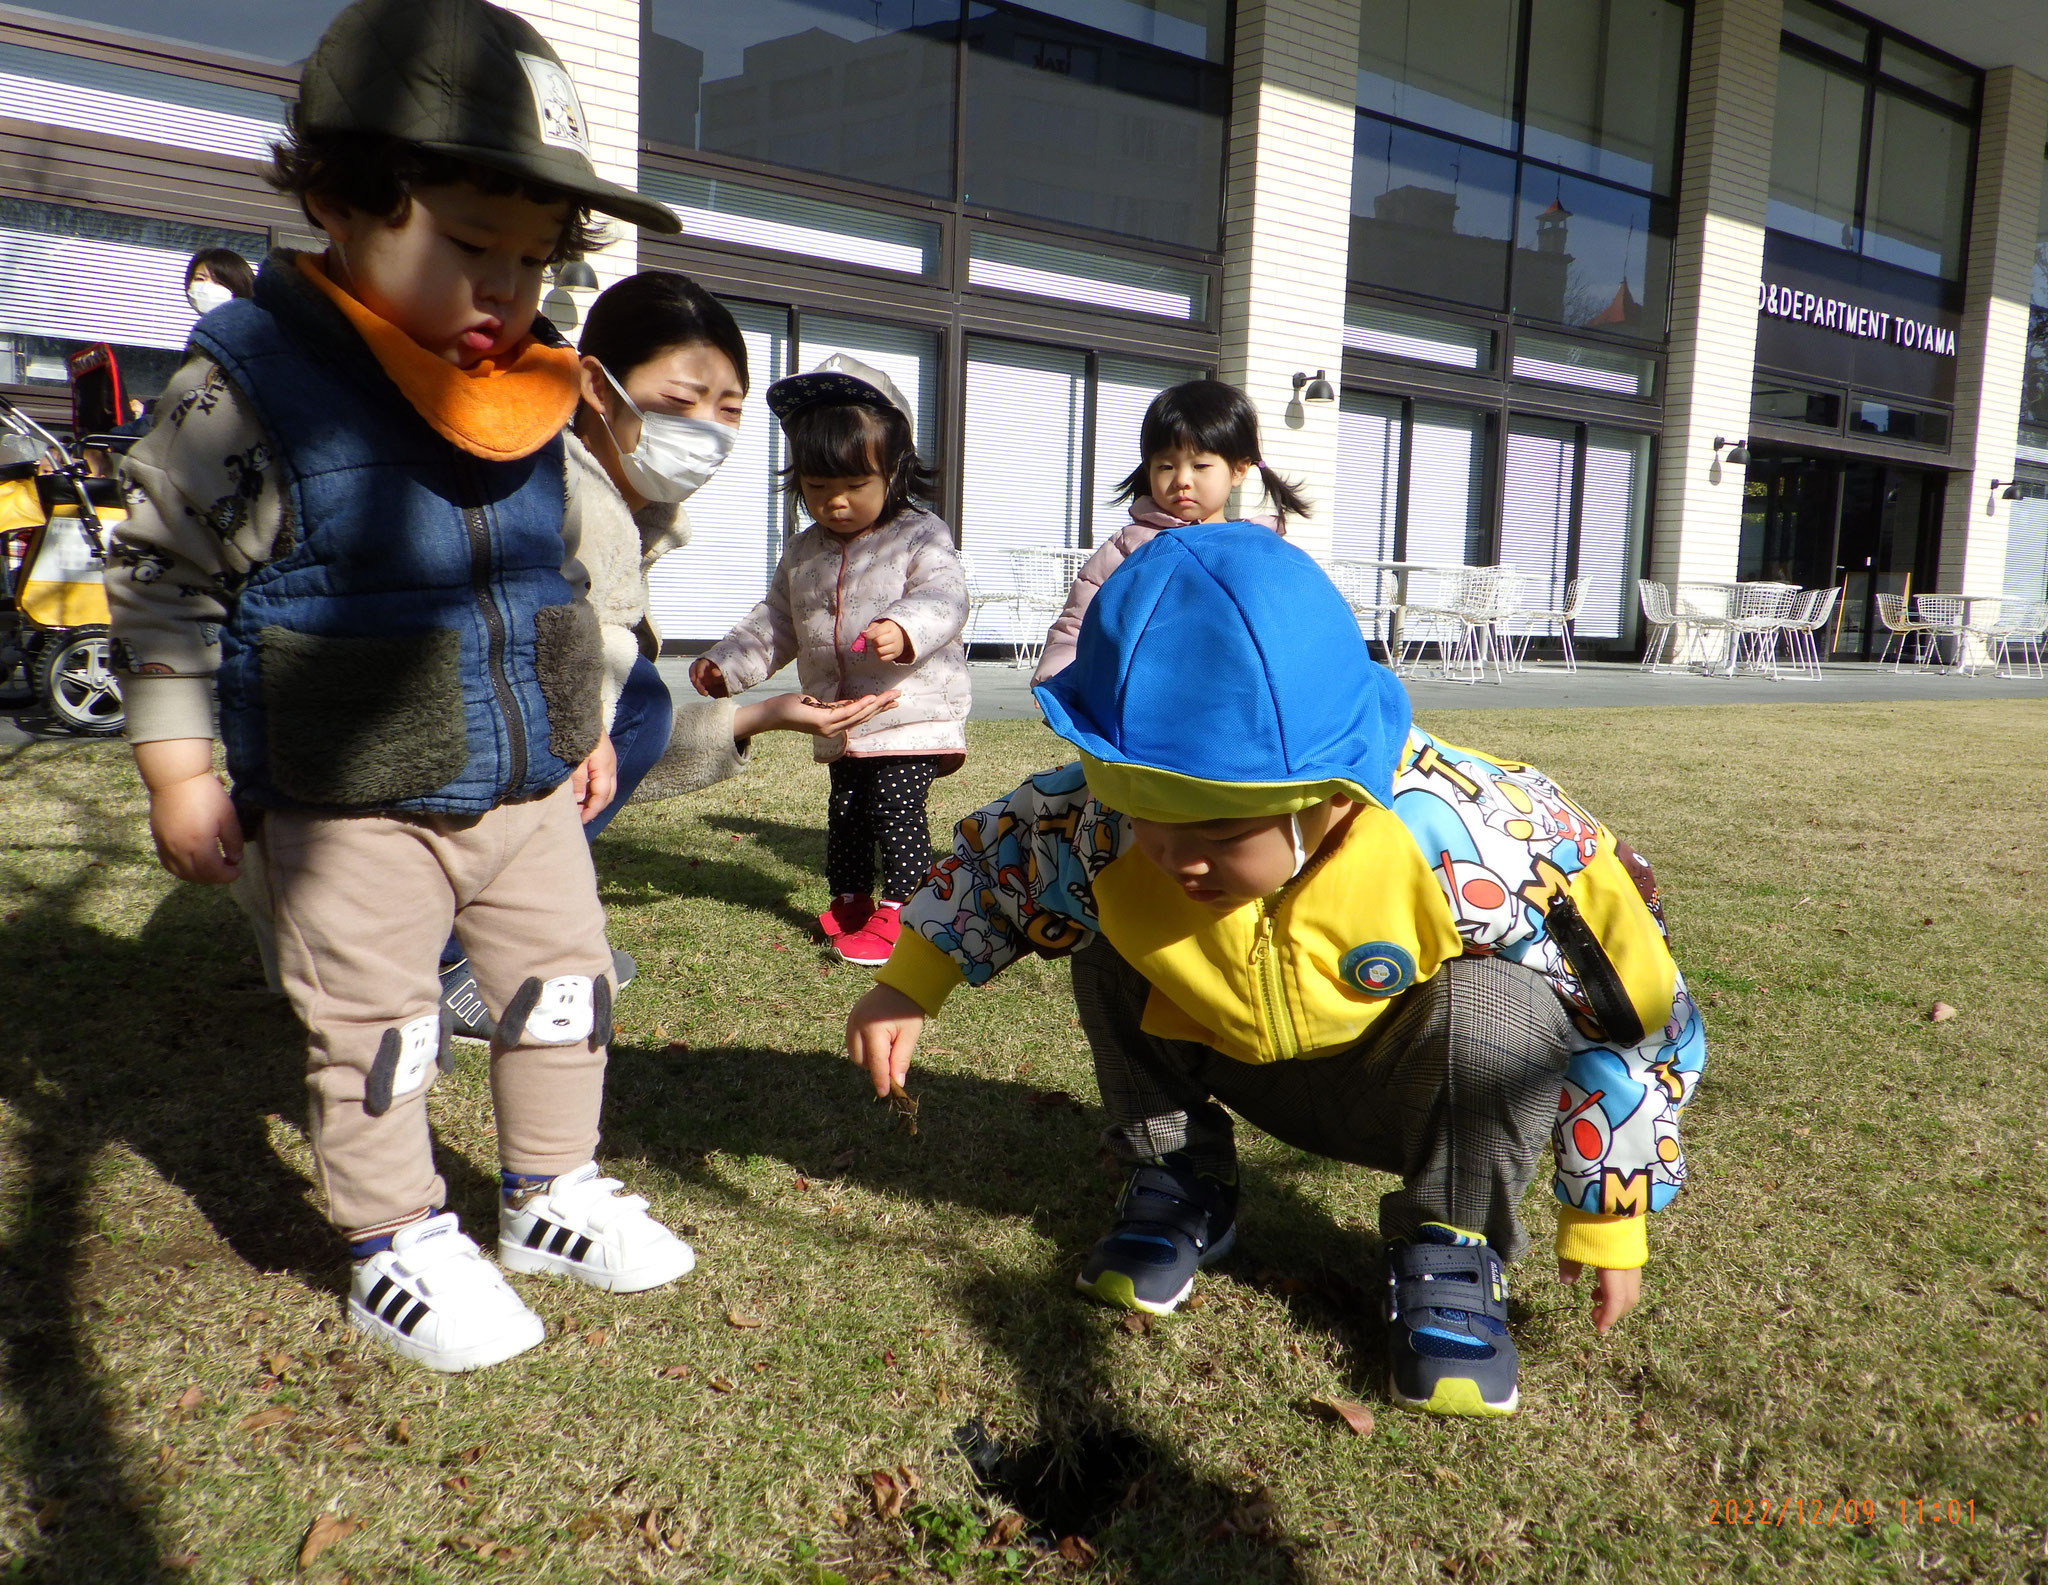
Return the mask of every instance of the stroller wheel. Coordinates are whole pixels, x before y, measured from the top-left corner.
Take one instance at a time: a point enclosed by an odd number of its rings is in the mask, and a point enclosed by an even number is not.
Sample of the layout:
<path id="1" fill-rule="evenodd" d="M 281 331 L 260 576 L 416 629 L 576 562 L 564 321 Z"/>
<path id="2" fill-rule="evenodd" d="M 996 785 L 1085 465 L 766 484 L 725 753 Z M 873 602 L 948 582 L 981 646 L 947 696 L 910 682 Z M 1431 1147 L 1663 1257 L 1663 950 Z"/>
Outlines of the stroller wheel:
<path id="1" fill-rule="evenodd" d="M 102 624 L 73 629 L 48 644 L 36 661 L 37 691 L 53 721 L 75 735 L 99 737 L 118 735 L 125 723 L 125 708 L 118 681 L 111 664 L 109 629 Z"/>

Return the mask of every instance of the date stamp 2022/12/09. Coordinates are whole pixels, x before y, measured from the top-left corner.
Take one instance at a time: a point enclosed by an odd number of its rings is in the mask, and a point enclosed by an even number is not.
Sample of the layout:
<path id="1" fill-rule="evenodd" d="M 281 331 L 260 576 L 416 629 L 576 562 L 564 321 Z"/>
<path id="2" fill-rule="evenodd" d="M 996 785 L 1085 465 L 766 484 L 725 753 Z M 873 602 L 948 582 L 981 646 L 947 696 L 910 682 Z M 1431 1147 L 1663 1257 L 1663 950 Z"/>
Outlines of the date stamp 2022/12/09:
<path id="1" fill-rule="evenodd" d="M 1974 1498 L 1946 1500 L 1904 1496 L 1892 1499 L 1833 1497 L 1727 1497 L 1710 1502 L 1705 1522 L 1710 1525 L 1750 1526 L 1835 1525 L 1852 1527 L 1871 1526 L 1895 1520 L 1901 1526 L 1945 1524 L 1966 1525 L 1975 1524 Z"/>

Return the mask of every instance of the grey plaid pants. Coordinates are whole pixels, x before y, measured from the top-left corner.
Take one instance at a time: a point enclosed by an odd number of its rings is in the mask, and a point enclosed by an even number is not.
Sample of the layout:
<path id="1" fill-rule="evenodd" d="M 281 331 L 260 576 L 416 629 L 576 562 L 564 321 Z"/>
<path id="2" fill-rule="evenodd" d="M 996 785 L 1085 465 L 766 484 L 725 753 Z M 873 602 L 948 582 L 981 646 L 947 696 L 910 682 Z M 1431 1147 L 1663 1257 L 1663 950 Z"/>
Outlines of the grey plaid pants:
<path id="1" fill-rule="evenodd" d="M 1380 1199 L 1379 1228 L 1385 1237 L 1409 1236 L 1426 1220 L 1479 1231 L 1506 1260 L 1519 1259 L 1529 1243 L 1516 1209 L 1545 1156 L 1572 1034 L 1564 1008 L 1545 978 L 1500 957 L 1464 956 L 1444 963 L 1435 976 L 1403 994 L 1353 1048 L 1322 1058 L 1255 1064 L 1239 1062 L 1197 1042 L 1161 1039 L 1139 1028 L 1151 986 L 1100 936 L 1071 959 L 1079 1021 L 1091 1045 L 1112 1148 L 1131 1162 L 1179 1150 L 1200 1170 L 1234 1178 L 1236 1157 L 1230 1108 L 1274 1137 L 1305 1151 L 1398 1175 L 1403 1185 Z"/>

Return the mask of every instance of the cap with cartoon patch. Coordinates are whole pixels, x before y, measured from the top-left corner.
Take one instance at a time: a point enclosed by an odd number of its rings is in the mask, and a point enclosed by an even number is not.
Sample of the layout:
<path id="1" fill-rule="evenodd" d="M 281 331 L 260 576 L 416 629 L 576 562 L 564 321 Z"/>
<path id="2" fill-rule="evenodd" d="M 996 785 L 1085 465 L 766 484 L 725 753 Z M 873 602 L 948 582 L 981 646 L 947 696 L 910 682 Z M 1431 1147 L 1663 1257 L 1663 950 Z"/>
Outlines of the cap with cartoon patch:
<path id="1" fill-rule="evenodd" d="M 886 373 L 842 352 L 827 357 L 811 372 L 785 377 L 771 384 L 766 394 L 767 404 L 778 421 L 785 421 L 796 411 L 819 402 L 863 405 L 899 411 L 910 425 L 914 444 L 916 417 L 904 395 Z"/>
<path id="2" fill-rule="evenodd" d="M 304 66 L 295 126 L 301 132 L 364 132 L 399 138 L 433 152 L 562 189 L 593 209 L 658 232 L 678 233 L 682 223 L 668 207 L 599 176 L 593 163 L 587 121 L 573 82 L 558 55 L 530 22 L 486 0 L 359 0 L 335 17 Z"/>

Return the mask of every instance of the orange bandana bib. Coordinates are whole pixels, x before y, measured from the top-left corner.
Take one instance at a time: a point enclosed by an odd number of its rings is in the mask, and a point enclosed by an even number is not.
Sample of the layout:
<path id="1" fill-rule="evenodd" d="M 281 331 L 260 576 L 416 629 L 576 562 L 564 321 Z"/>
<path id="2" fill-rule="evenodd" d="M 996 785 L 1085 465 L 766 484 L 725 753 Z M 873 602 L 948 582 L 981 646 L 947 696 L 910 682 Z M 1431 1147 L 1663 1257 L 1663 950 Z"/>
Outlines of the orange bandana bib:
<path id="1" fill-rule="evenodd" d="M 440 358 L 363 305 L 328 278 L 315 255 L 300 252 L 294 260 L 299 271 L 340 310 L 405 397 L 438 434 L 465 451 L 491 462 L 517 460 L 533 453 L 564 428 L 574 414 L 581 393 L 578 356 L 569 348 L 544 346 L 530 335 L 515 346 L 505 361 L 487 359 L 466 370 Z"/>

